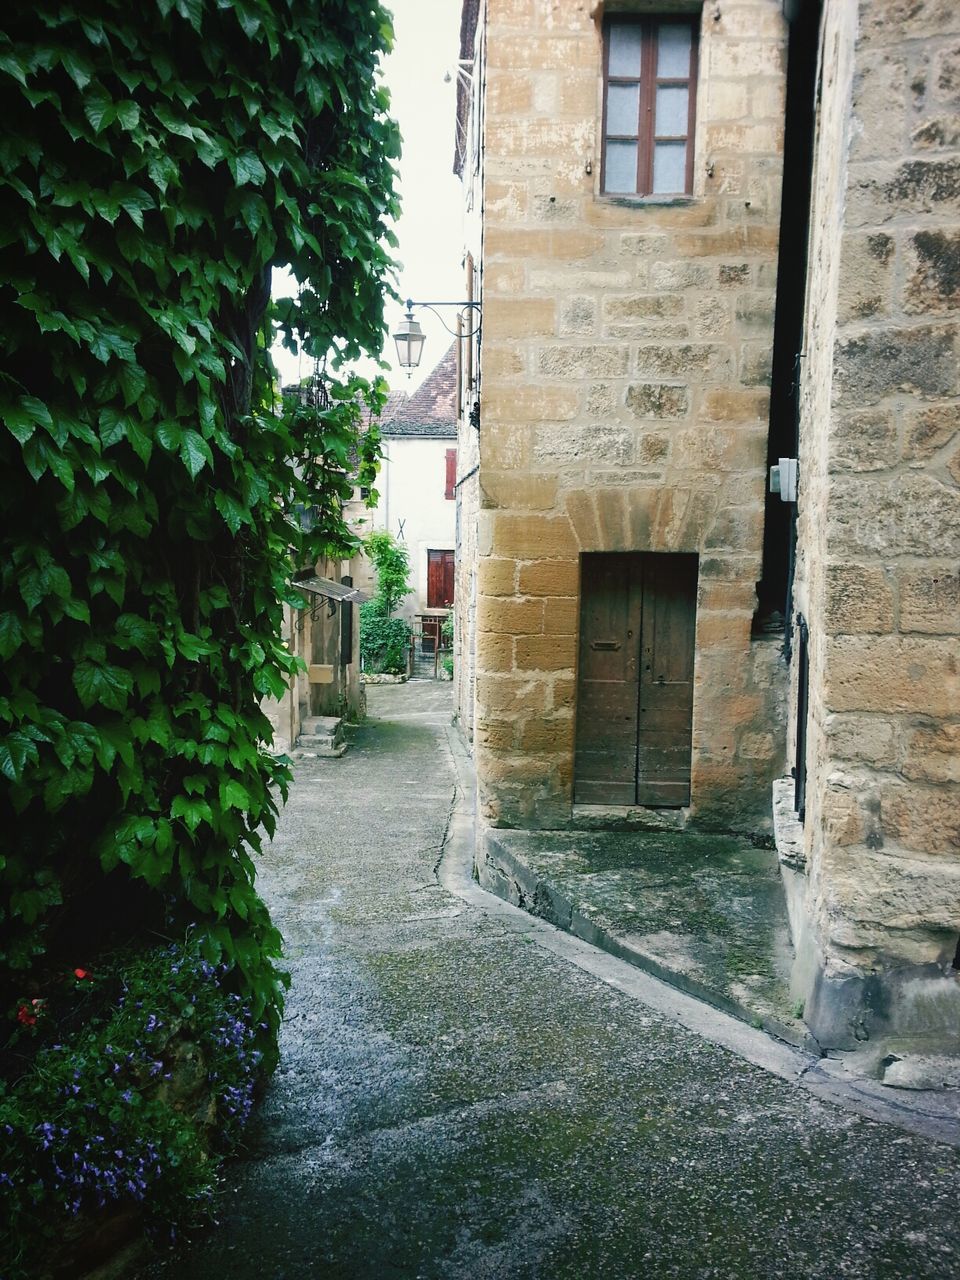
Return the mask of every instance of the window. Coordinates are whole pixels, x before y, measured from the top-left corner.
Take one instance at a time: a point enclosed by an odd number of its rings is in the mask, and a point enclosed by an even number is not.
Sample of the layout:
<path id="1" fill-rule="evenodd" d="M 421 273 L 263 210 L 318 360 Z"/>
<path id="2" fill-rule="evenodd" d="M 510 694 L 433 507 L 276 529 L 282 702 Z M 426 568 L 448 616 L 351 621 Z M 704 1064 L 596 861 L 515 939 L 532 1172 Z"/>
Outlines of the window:
<path id="1" fill-rule="evenodd" d="M 456 449 L 447 449 L 445 453 L 445 486 L 444 497 L 448 500 L 453 500 L 456 496 L 456 465 L 457 453 Z"/>
<path id="2" fill-rule="evenodd" d="M 602 189 L 605 194 L 642 195 L 690 194 L 692 190 L 697 53 L 697 32 L 693 19 L 619 16 L 606 22 L 604 46 L 604 101 Z"/>
<path id="3" fill-rule="evenodd" d="M 428 608 L 445 608 L 453 605 L 455 584 L 455 555 L 453 550 L 428 550 Z"/>

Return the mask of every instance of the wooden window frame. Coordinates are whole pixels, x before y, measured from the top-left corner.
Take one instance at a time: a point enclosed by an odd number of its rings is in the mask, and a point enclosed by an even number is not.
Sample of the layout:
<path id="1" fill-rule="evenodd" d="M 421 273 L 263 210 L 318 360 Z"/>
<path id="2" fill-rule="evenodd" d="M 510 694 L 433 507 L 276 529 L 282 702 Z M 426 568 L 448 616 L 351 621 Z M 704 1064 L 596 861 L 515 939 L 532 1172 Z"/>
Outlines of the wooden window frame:
<path id="1" fill-rule="evenodd" d="M 603 32 L 603 95 L 600 190 L 602 195 L 627 199 L 639 197 L 667 199 L 692 195 L 698 70 L 699 66 L 699 30 L 696 18 L 688 15 L 658 14 L 616 14 L 605 18 Z M 670 25 L 688 27 L 691 33 L 691 46 L 689 78 L 656 77 L 659 28 Z M 655 143 L 683 140 L 686 144 L 685 191 L 654 193 L 653 188 L 653 168 Z M 610 30 L 613 25 L 639 25 L 641 29 L 641 64 L 639 77 L 609 76 Z M 654 134 L 657 87 L 662 86 L 688 86 L 688 118 L 686 135 L 658 135 Z M 609 88 L 611 84 L 640 84 L 637 135 L 608 135 L 607 124 Z M 608 141 L 637 142 L 637 170 L 636 189 L 632 192 L 615 192 L 606 190 L 606 155 Z"/>
<path id="2" fill-rule="evenodd" d="M 457 452 L 456 448 L 447 448 L 445 452 L 445 485 L 444 496 L 445 500 L 456 500 L 456 472 Z"/>

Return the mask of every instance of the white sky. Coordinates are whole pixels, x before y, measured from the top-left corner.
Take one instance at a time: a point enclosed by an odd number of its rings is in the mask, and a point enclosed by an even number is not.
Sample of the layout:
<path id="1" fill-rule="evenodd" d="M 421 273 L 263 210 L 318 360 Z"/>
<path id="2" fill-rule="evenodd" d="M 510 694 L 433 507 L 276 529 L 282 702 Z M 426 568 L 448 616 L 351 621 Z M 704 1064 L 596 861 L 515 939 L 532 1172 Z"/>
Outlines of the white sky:
<path id="1" fill-rule="evenodd" d="M 412 297 L 414 301 L 463 300 L 463 217 L 461 184 L 452 172 L 455 132 L 456 74 L 459 49 L 460 0 L 387 0 L 386 7 L 394 14 L 395 50 L 384 63 L 384 79 L 392 94 L 392 114 L 399 124 L 403 140 L 399 186 L 403 213 L 394 228 L 400 242 L 393 254 L 401 265 L 396 284 L 402 298 Z M 414 391 L 444 355 L 451 339 L 430 311 L 414 311 L 427 336 L 420 367 L 409 378 L 396 367 L 396 347 L 388 336 L 383 356 L 395 369 L 385 375 L 393 388 Z M 310 374 L 310 361 L 300 361 L 278 347 L 273 352 L 284 383 Z M 389 301 L 385 316 L 390 329 L 403 317 L 403 308 Z M 281 296 L 291 288 L 291 277 L 274 273 L 274 293 Z M 455 309 L 443 308 L 441 313 L 451 328 L 455 327 Z M 356 366 L 365 375 L 376 372 L 373 362 Z"/>

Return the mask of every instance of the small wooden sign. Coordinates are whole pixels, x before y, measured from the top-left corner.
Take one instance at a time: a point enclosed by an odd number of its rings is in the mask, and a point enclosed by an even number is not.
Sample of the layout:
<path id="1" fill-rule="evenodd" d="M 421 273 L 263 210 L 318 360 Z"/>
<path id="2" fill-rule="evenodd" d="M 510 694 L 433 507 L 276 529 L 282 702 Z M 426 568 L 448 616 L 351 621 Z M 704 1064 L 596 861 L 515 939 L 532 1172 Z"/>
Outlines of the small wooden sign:
<path id="1" fill-rule="evenodd" d="M 308 680 L 310 684 L 331 684 L 334 680 L 334 668 L 332 664 L 310 664 L 308 668 Z"/>

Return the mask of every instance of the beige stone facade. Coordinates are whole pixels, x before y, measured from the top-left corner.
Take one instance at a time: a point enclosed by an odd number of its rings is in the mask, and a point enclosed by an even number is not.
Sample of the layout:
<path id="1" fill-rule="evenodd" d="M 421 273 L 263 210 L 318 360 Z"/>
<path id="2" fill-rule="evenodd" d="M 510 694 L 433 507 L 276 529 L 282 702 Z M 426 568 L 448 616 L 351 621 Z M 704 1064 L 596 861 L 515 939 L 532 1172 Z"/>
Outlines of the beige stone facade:
<path id="1" fill-rule="evenodd" d="M 802 398 L 798 558 L 793 600 L 810 627 L 806 913 L 819 949 L 816 981 L 807 986 L 808 1020 L 833 1041 L 935 1028 L 960 1038 L 956 969 L 960 916 L 960 386 L 958 382 L 960 269 L 960 7 L 942 0 L 906 5 L 895 0 L 827 4 L 823 29 L 822 110 L 817 141 Z"/>
<path id="2" fill-rule="evenodd" d="M 561 828 L 573 821 L 572 803 L 580 557 L 585 552 L 628 551 L 696 552 L 700 556 L 690 821 L 718 825 L 764 820 L 771 780 L 782 768 L 775 643 L 750 638 L 761 564 L 766 442 L 778 238 L 786 26 L 777 0 L 742 0 L 702 19 L 693 196 L 675 199 L 619 199 L 600 195 L 597 129 L 602 39 L 600 6 L 492 0 L 486 5 L 483 159 L 483 238 L 482 451 L 476 620 L 476 747 L 484 819 L 495 825 Z"/>
<path id="3" fill-rule="evenodd" d="M 461 528 L 460 720 L 473 724 L 482 824 L 552 830 L 597 820 L 573 803 L 582 555 L 597 552 L 691 552 L 699 555 L 690 804 L 670 822 L 711 828 L 770 829 L 772 781 L 790 770 L 806 774 L 806 810 L 785 869 L 798 953 L 795 994 L 825 1046 L 919 1034 L 960 1048 L 960 687 L 960 382 L 960 7 L 948 0 L 823 0 L 823 4 L 754 0 L 714 4 L 595 3 L 590 0 L 465 0 L 465 24 L 477 16 L 472 109 L 460 115 L 460 156 L 482 274 L 483 321 L 476 538 Z M 671 199 L 609 197 L 600 192 L 603 16 L 623 12 L 697 14 L 700 38 L 692 194 Z M 767 469 L 775 327 L 785 303 L 777 267 L 804 257 L 804 242 L 780 242 L 788 19 L 812 12 L 817 81 L 809 96 L 814 145 L 810 217 L 802 342 L 796 350 L 800 496 L 782 538 L 791 587 L 786 635 L 758 627 L 757 584 L 764 572 L 764 521 L 772 528 Z M 809 695 L 803 725 L 798 725 L 799 621 L 809 633 Z M 466 612 L 466 579 L 475 580 L 475 613 Z"/>

